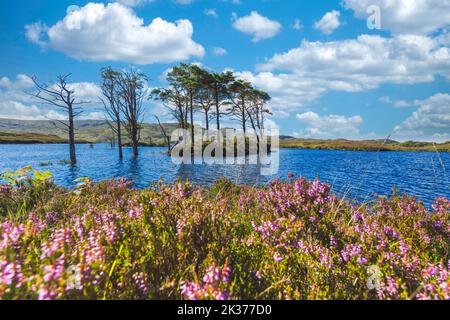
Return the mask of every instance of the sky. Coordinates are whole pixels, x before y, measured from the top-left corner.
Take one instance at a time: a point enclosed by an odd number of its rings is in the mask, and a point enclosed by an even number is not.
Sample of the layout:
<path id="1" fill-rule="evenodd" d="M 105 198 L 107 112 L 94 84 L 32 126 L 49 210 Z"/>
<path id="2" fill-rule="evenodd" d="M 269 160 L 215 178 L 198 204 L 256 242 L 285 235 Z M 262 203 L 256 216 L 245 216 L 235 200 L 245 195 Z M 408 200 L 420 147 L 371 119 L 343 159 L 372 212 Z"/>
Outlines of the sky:
<path id="1" fill-rule="evenodd" d="M 61 112 L 32 99 L 28 93 L 33 91 L 32 77 L 50 83 L 60 74 L 71 73 L 71 80 L 77 99 L 91 101 L 83 115 L 83 119 L 100 119 L 104 116 L 98 101 L 99 70 L 106 66 L 120 69 L 133 66 L 146 73 L 150 79 L 149 87 L 165 86 L 164 74 L 180 62 L 198 63 L 213 71 L 233 70 L 237 76 L 268 92 L 272 98 L 270 105 L 274 114 L 269 121 L 278 126 L 282 134 L 303 138 L 391 139 L 402 140 L 421 140 L 441 142 L 450 140 L 450 2 L 446 0 L 328 0 L 320 1 L 298 0 L 152 0 L 88 1 L 2 0 L 0 4 L 0 118 L 27 119 L 63 119 Z M 155 114 L 168 121 L 164 107 L 150 100 L 146 105 L 146 120 L 151 122 Z"/>

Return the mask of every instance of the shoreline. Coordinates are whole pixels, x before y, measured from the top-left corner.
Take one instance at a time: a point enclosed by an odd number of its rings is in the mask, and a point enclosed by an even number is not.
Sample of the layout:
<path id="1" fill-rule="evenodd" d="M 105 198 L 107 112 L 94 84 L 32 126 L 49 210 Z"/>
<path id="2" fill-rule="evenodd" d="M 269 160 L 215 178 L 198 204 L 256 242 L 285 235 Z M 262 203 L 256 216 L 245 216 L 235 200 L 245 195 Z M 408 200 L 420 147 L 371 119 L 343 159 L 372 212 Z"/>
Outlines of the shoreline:
<path id="1" fill-rule="evenodd" d="M 410 147 L 399 147 L 395 146 L 393 147 L 385 146 L 381 148 L 367 148 L 355 146 L 341 147 L 335 147 L 323 145 L 324 146 L 313 146 L 313 147 L 304 145 L 292 146 L 282 143 L 280 143 L 279 149 L 291 149 L 310 150 L 333 151 L 341 151 L 364 152 L 437 152 L 441 152 L 450 153 L 450 144 L 445 144 L 444 146 L 436 145 L 436 150 L 432 147 L 418 147 L 414 148 Z M 36 139 L 38 140 L 8 141 L 0 140 L 0 145 L 50 145 L 67 144 L 67 141 L 43 141 Z M 139 148 L 165 148 L 167 147 L 159 144 L 141 144 Z M 77 140 L 76 145 L 101 144 L 109 144 L 109 142 L 100 142 L 78 141 Z M 130 146 L 124 145 L 123 148 L 131 148 Z"/>
<path id="2" fill-rule="evenodd" d="M 391 140 L 386 142 L 377 140 L 347 140 L 343 139 L 327 140 L 280 138 L 280 149 L 330 150 L 341 151 L 361 151 L 384 152 L 390 151 L 411 152 L 450 152 L 450 141 L 442 143 L 412 141 L 400 142 Z M 67 144 L 67 140 L 57 135 L 36 133 L 22 133 L 0 132 L 0 145 L 11 145 L 16 144 L 21 145 L 44 144 Z M 109 141 L 94 141 L 90 139 L 79 139 L 75 144 L 99 144 L 104 143 L 109 144 Z M 164 143 L 154 141 L 153 143 L 141 142 L 139 147 L 165 147 Z M 123 147 L 128 147 L 126 142 Z"/>

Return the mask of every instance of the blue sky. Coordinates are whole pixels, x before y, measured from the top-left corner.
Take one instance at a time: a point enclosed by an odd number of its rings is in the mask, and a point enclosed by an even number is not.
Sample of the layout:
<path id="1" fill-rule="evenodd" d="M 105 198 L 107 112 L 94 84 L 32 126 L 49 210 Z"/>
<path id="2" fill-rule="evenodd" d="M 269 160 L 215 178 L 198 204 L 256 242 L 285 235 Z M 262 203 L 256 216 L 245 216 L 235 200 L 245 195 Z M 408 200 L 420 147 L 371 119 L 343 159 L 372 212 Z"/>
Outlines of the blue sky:
<path id="1" fill-rule="evenodd" d="M 8 0 L 0 2 L 0 51 L 0 117 L 23 119 L 38 119 L 62 116 L 56 111 L 41 105 L 23 93 L 31 88 L 29 77 L 33 75 L 44 81 L 51 81 L 57 74 L 70 72 L 81 98 L 95 98 L 100 68 L 109 65 L 118 68 L 136 65 L 152 79 L 150 86 L 164 86 L 163 73 L 178 62 L 196 62 L 215 71 L 231 69 L 243 78 L 271 94 L 274 117 L 270 120 L 278 125 L 282 133 L 299 137 L 364 139 L 392 137 L 401 140 L 409 139 L 443 141 L 450 140 L 450 36 L 449 32 L 450 8 L 446 0 L 399 1 L 393 5 L 387 0 L 300 1 L 276 0 L 152 0 L 123 0 L 118 3 L 81 1 Z M 365 9 L 374 4 L 380 11 L 381 29 L 367 28 L 368 14 Z M 87 118 L 100 118 L 100 108 L 93 103 L 84 113 Z M 162 107 L 149 102 L 148 121 L 154 113 L 164 116 Z M 74 5 L 76 10 L 68 13 L 68 8 Z"/>

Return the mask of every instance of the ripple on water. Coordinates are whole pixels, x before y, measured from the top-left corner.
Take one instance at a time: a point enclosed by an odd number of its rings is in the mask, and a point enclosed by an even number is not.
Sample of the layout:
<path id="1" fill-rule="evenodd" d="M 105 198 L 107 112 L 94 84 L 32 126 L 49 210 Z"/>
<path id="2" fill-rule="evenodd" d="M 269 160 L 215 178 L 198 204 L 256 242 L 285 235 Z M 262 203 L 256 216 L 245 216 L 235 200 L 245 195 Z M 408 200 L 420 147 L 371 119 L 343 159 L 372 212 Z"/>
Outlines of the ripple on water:
<path id="1" fill-rule="evenodd" d="M 198 165 L 175 165 L 165 153 L 166 148 L 142 148 L 140 158 L 134 159 L 130 148 L 124 149 L 124 159 L 120 162 L 117 157 L 117 150 L 112 149 L 106 144 L 98 144 L 92 149 L 87 145 L 77 145 L 78 164 L 74 166 L 58 164 L 59 160 L 67 158 L 68 145 L 0 145 L 0 172 L 11 170 L 30 165 L 41 170 L 49 170 L 53 173 L 57 184 L 72 188 L 75 184 L 74 180 L 80 177 L 90 177 L 96 181 L 113 178 L 125 177 L 134 181 L 136 187 L 143 188 L 162 178 L 169 183 L 180 178 L 204 185 L 209 185 L 218 178 L 227 177 L 237 183 L 253 185 L 266 183 L 276 177 L 285 178 L 289 172 L 311 179 L 318 177 L 325 182 L 332 184 L 334 191 L 342 195 L 349 192 L 351 196 L 363 200 L 370 199 L 374 194 L 391 196 L 394 186 L 401 192 L 407 192 L 430 205 L 438 195 L 450 198 L 450 192 L 446 167 L 450 169 L 450 153 L 437 154 L 430 152 L 361 152 L 320 150 L 280 149 L 280 165 L 277 175 L 267 177 L 260 174 L 260 167 L 253 165 L 216 166 Z M 40 162 L 53 162 L 53 166 L 41 167 Z"/>

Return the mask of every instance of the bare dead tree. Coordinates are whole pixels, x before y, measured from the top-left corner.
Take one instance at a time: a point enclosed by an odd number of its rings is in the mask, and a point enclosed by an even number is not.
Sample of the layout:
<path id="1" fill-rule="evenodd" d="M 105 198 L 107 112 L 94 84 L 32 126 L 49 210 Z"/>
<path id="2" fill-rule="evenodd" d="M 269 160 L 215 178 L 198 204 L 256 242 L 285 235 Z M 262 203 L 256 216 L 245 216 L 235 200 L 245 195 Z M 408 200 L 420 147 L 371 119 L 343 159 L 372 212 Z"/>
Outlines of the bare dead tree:
<path id="1" fill-rule="evenodd" d="M 165 138 L 168 148 L 168 150 L 169 154 L 172 149 L 171 146 L 171 137 L 167 135 L 167 133 L 164 127 L 161 123 L 159 117 L 155 115 L 154 117 L 155 117 L 162 132 Z"/>
<path id="2" fill-rule="evenodd" d="M 62 125 L 64 129 L 63 130 L 68 133 L 68 137 L 70 156 L 70 160 L 72 164 L 76 164 L 75 135 L 74 119 L 83 113 L 80 105 L 88 103 L 86 102 L 76 100 L 74 88 L 69 85 L 68 80 L 71 74 L 67 74 L 63 75 L 59 75 L 56 82 L 52 84 L 44 83 L 39 83 L 36 77 L 32 77 L 36 90 L 32 95 L 42 102 L 58 109 L 67 115 L 67 121 L 54 120 Z"/>
<path id="3" fill-rule="evenodd" d="M 120 107 L 119 96 L 117 92 L 118 88 L 117 84 L 120 73 L 109 67 L 101 70 L 102 81 L 100 85 L 103 97 L 100 97 L 100 99 L 103 104 L 106 116 L 107 122 L 113 133 L 117 138 L 118 150 L 120 159 L 123 159 L 122 140 L 122 115 Z"/>
<path id="4" fill-rule="evenodd" d="M 120 72 L 117 84 L 118 87 L 119 107 L 126 120 L 124 124 L 133 148 L 133 153 L 136 158 L 139 154 L 139 144 L 141 131 L 145 112 L 143 103 L 146 98 L 147 94 L 146 84 L 148 80 L 145 74 L 139 72 L 133 68 Z"/>

